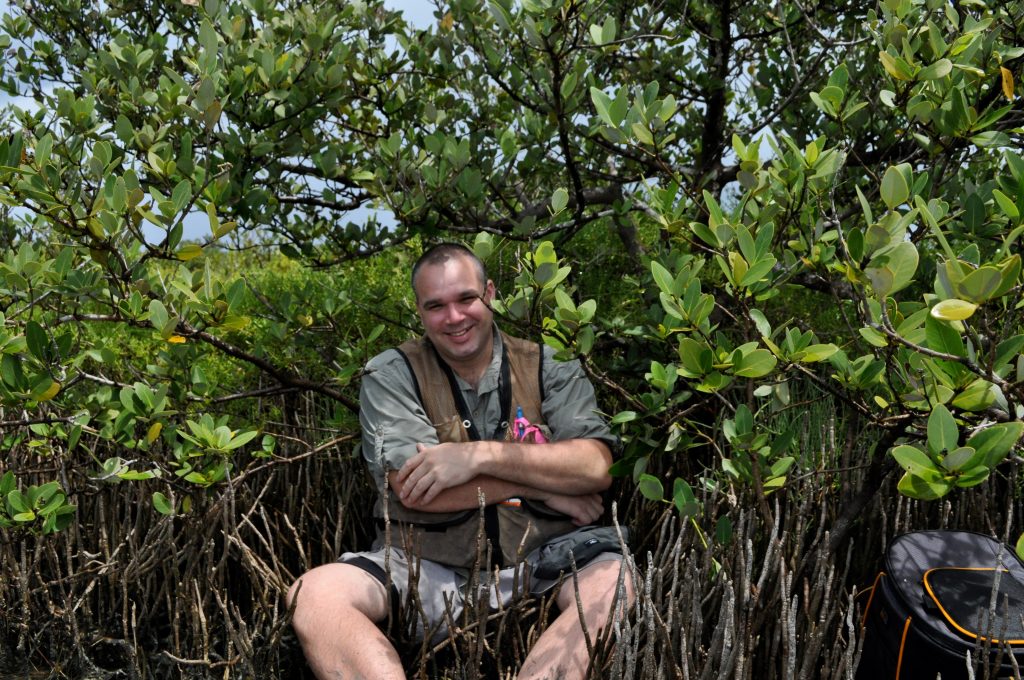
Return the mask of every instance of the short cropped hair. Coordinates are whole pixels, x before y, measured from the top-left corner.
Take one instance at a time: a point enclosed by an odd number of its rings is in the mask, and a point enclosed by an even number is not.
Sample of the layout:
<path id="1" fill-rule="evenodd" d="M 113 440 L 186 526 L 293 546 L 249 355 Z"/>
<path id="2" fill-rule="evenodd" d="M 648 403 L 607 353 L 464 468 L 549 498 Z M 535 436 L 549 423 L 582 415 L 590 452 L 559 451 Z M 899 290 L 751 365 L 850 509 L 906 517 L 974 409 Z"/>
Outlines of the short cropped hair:
<path id="1" fill-rule="evenodd" d="M 418 259 L 413 266 L 410 281 L 414 294 L 417 294 L 415 284 L 420 269 L 426 265 L 440 265 L 455 257 L 463 257 L 470 260 L 477 272 L 481 285 L 486 287 L 487 274 L 483 263 L 470 248 L 462 244 L 453 242 L 443 242 L 427 249 Z"/>

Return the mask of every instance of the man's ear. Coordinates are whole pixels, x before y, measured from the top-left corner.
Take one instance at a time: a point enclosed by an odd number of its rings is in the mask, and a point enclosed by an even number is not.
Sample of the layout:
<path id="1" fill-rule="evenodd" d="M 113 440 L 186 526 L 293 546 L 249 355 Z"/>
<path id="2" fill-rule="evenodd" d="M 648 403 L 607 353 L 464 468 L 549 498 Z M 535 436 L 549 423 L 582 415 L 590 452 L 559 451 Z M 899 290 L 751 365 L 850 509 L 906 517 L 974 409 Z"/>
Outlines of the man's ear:
<path id="1" fill-rule="evenodd" d="M 482 295 L 484 302 L 490 305 L 494 298 L 496 293 L 494 284 L 492 280 L 488 279 L 483 296 Z"/>

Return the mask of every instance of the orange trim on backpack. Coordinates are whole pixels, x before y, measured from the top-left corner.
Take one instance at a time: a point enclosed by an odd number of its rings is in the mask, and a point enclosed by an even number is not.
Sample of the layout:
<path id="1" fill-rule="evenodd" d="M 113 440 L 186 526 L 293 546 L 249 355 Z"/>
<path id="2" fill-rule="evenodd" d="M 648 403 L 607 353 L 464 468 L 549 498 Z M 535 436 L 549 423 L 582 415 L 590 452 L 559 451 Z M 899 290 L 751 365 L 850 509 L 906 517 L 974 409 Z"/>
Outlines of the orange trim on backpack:
<path id="1" fill-rule="evenodd" d="M 901 670 L 906 638 L 910 628 L 912 617 L 907 616 L 901 638 L 895 680 L 899 680 L 901 674 Z"/>
<path id="2" fill-rule="evenodd" d="M 1024 639 L 1018 640 L 1005 640 L 994 639 L 989 640 L 984 636 L 968 630 L 960 626 L 944 608 L 932 589 L 928 579 L 929 574 L 935 571 L 946 570 L 969 571 L 994 571 L 994 568 L 984 567 L 939 567 L 927 570 L 923 576 L 923 583 L 928 594 L 939 609 L 945 619 L 949 624 L 966 637 L 983 641 L 988 641 L 995 644 L 1024 645 Z M 999 570 L 1003 573 L 1012 578 L 1012 574 L 1007 570 Z"/>
<path id="3" fill-rule="evenodd" d="M 880 580 L 885 574 L 884 572 L 880 572 L 876 577 L 870 590 L 870 594 L 862 618 L 862 629 L 866 626 L 868 615 Z"/>

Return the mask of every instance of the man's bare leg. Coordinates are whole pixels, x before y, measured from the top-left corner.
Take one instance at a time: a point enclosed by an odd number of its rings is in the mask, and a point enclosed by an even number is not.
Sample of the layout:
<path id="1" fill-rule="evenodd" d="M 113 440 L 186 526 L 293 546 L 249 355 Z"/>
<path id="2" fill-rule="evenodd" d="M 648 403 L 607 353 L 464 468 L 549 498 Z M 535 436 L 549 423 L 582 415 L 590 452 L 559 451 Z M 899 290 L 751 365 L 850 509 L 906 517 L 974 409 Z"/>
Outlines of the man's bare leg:
<path id="1" fill-rule="evenodd" d="M 561 613 L 540 637 L 525 661 L 518 676 L 518 680 L 583 680 L 589 663 L 587 644 L 580 621 L 574 582 L 568 577 L 560 589 L 556 601 Z M 586 627 L 592 643 L 596 642 L 601 631 L 608 622 L 619 579 L 620 561 L 605 561 L 585 567 L 578 575 L 579 590 Z M 632 580 L 628 572 L 625 576 L 626 601 L 617 603 L 618 611 L 627 611 L 634 601 Z"/>
<path id="2" fill-rule="evenodd" d="M 396 651 L 376 624 L 387 616 L 388 604 L 385 588 L 378 580 L 358 567 L 339 563 L 318 566 L 305 574 L 288 590 L 287 603 L 298 597 L 292 623 L 300 641 L 308 663 L 318 678 L 326 680 L 405 680 L 405 675 Z"/>

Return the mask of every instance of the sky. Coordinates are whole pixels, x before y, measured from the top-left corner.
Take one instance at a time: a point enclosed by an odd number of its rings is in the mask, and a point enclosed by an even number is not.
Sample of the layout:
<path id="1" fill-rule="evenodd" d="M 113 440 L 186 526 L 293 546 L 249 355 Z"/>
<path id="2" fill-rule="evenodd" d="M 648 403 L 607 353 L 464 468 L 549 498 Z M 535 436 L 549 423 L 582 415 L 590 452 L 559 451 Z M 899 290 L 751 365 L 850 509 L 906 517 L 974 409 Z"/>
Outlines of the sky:
<path id="1" fill-rule="evenodd" d="M 425 28 L 436 23 L 436 20 L 433 14 L 435 10 L 433 3 L 428 0 L 384 0 L 384 5 L 390 8 L 402 11 L 407 21 L 420 28 Z M 6 0 L 0 0 L 1 3 Z"/>

